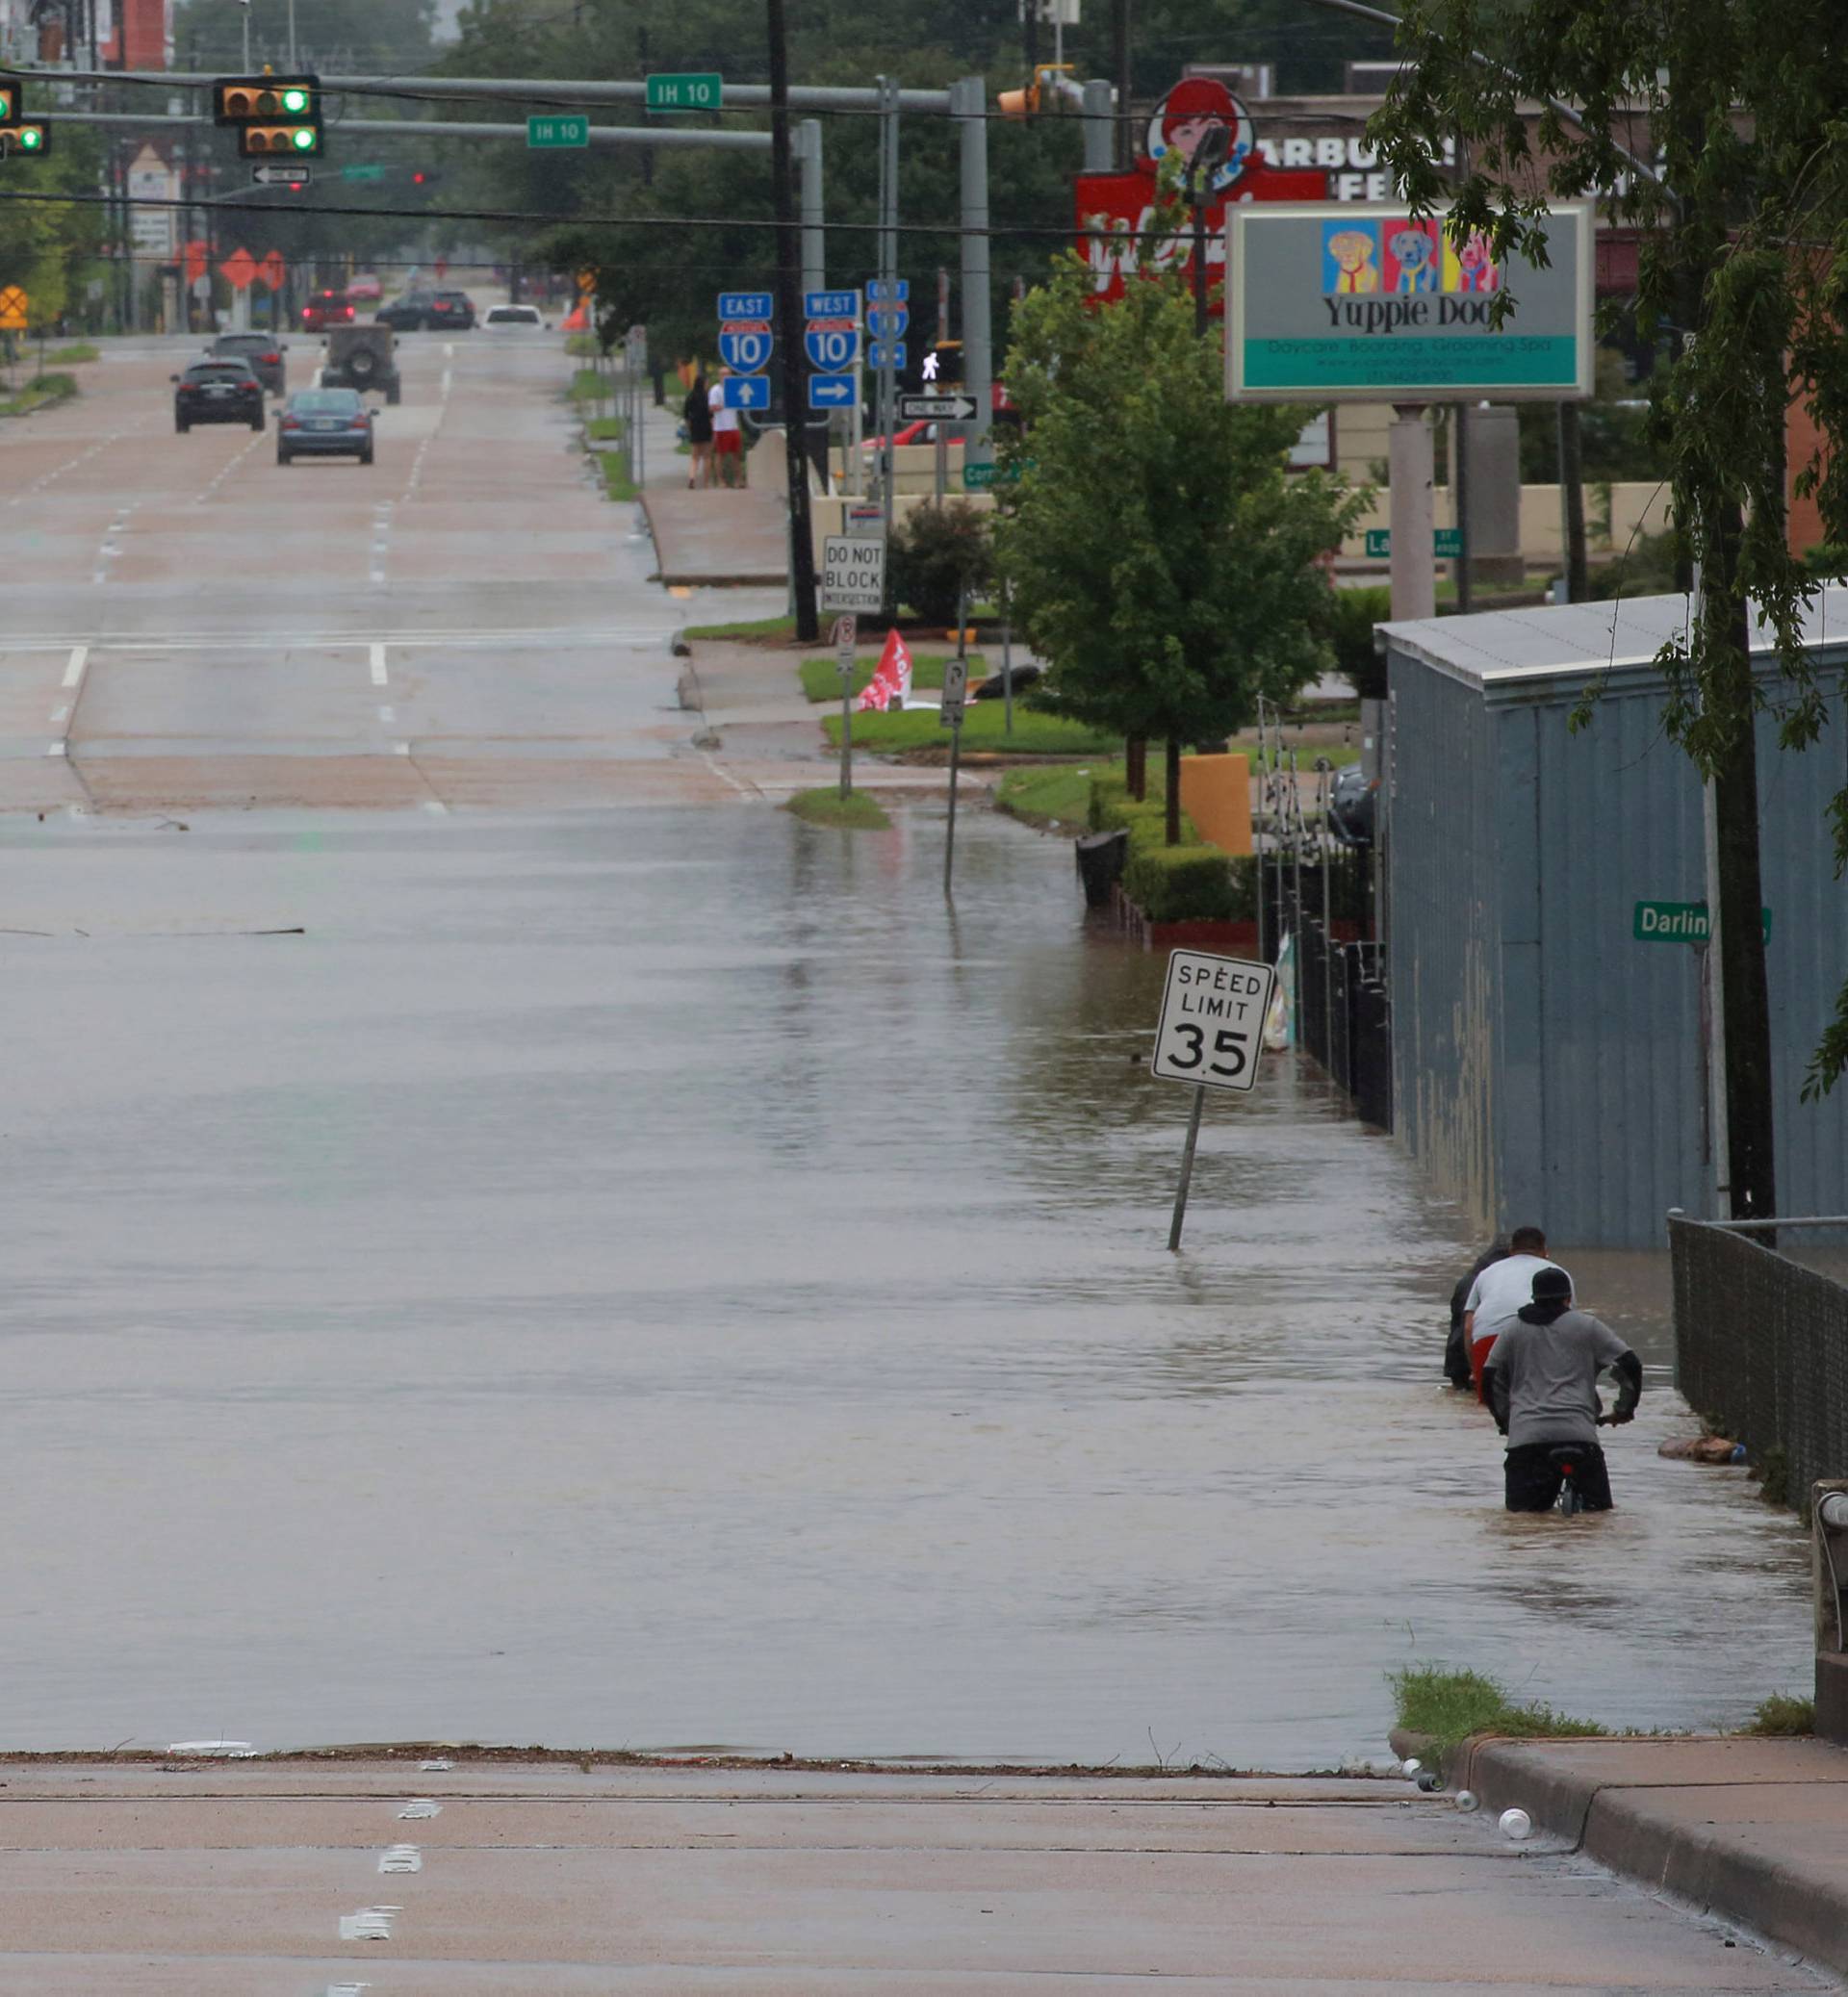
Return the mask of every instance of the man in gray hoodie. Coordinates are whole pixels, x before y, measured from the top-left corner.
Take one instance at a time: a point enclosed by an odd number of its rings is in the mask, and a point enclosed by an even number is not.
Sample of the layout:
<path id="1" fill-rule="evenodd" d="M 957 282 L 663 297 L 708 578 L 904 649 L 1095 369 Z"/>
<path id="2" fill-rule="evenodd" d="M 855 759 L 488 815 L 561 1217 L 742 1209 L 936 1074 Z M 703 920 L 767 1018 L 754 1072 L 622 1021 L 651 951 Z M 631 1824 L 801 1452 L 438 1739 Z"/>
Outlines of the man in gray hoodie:
<path id="1" fill-rule="evenodd" d="M 1484 1370 L 1485 1396 L 1508 1444 L 1505 1459 L 1505 1504 L 1508 1511 L 1546 1511 L 1556 1501 L 1562 1473 L 1552 1458 L 1557 1445 L 1575 1445 L 1580 1449 L 1577 1481 L 1587 1510 L 1610 1510 L 1612 1502 L 1605 1461 L 1596 1439 L 1600 1418 L 1596 1376 L 1608 1367 L 1621 1382 L 1617 1401 L 1606 1421 L 1613 1425 L 1631 1421 L 1643 1385 L 1640 1362 L 1620 1337 L 1600 1319 L 1573 1308 L 1571 1283 L 1565 1271 L 1548 1266 L 1532 1277 L 1533 1299 L 1499 1336 L 1487 1356 Z"/>

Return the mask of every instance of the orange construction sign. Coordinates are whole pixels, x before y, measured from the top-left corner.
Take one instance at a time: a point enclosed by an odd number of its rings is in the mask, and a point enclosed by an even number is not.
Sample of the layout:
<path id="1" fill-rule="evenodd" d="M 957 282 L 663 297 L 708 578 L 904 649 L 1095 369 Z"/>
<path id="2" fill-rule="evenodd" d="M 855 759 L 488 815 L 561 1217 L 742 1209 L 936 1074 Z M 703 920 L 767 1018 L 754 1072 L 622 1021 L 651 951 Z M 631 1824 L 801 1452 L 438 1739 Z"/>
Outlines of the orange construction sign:
<path id="1" fill-rule="evenodd" d="M 250 285 L 257 273 L 258 267 L 247 251 L 241 246 L 220 264 L 219 270 L 234 290 L 244 291 Z"/>
<path id="2" fill-rule="evenodd" d="M 278 250 L 271 249 L 256 268 L 256 276 L 272 292 L 278 291 L 286 280 L 287 267 Z"/>
<path id="3" fill-rule="evenodd" d="M 24 331 L 28 325 L 28 294 L 16 285 L 0 288 L 0 331 Z"/>
<path id="4" fill-rule="evenodd" d="M 209 266 L 209 245 L 205 241 L 195 240 L 183 244 L 182 254 L 186 281 L 190 285 L 207 273 Z"/>

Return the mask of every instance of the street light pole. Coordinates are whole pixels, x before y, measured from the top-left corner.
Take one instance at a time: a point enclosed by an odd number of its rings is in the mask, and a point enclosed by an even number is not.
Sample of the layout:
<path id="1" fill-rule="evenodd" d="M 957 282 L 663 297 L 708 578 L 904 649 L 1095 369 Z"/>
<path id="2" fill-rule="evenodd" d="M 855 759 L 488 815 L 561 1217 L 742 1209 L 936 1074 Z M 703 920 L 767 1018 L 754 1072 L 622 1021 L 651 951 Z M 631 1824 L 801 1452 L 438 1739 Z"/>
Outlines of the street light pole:
<path id="1" fill-rule="evenodd" d="M 772 181 L 777 232 L 777 320 L 782 348 L 782 374 L 789 523 L 789 558 L 797 638 L 804 643 L 813 644 L 818 636 L 805 423 L 799 294 L 802 243 L 794 195 L 788 112 L 787 53 L 783 0 L 767 0 L 770 81 L 772 99 Z"/>
<path id="2" fill-rule="evenodd" d="M 1204 340 L 1209 329 L 1205 212 L 1214 174 L 1228 157 L 1231 134 L 1223 123 L 1214 123 L 1204 131 L 1188 163 L 1186 190 L 1193 216 L 1193 277 L 1196 335 Z"/>

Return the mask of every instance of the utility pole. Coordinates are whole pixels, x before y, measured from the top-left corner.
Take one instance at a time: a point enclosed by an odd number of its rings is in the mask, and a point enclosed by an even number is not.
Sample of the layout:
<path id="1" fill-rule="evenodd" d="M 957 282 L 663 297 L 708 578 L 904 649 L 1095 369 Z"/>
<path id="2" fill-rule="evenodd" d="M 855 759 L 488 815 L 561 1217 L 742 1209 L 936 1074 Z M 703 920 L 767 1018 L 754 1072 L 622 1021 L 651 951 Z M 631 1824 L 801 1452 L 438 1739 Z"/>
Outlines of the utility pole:
<path id="1" fill-rule="evenodd" d="M 1129 170 L 1133 152 L 1130 125 L 1131 98 L 1131 58 L 1130 51 L 1132 0 L 1112 0 L 1112 69 L 1116 90 L 1114 135 L 1114 161 L 1117 171 Z"/>
<path id="2" fill-rule="evenodd" d="M 786 32 L 783 0 L 766 0 L 772 112 L 772 176 L 778 249 L 777 273 L 778 324 L 781 344 L 790 540 L 790 565 L 798 641 L 812 644 L 818 639 L 813 554 L 808 498 L 808 472 L 804 424 L 800 299 L 801 234 L 796 211 L 790 148 Z"/>

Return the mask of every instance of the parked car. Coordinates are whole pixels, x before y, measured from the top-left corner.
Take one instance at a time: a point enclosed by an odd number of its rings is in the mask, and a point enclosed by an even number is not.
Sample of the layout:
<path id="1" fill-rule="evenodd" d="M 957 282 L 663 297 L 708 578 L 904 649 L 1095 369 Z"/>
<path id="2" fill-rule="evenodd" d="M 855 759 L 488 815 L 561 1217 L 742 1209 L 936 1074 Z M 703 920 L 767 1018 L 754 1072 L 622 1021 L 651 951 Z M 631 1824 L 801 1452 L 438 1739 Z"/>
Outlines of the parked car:
<path id="1" fill-rule="evenodd" d="M 196 422 L 247 422 L 250 428 L 260 432 L 265 426 L 264 387 L 247 362 L 238 357 L 199 361 L 170 379 L 175 385 L 174 408 L 176 432 L 184 434 Z"/>
<path id="2" fill-rule="evenodd" d="M 395 405 L 400 400 L 401 384 L 394 355 L 396 337 L 390 327 L 375 324 L 335 327 L 326 338 L 327 354 L 321 371 L 320 386 L 327 389 L 338 388 L 383 393 L 388 403 Z"/>
<path id="3" fill-rule="evenodd" d="M 290 397 L 277 422 L 277 464 L 286 467 L 298 455 L 354 455 L 363 466 L 374 462 L 373 416 L 353 388 L 322 388 L 299 391 Z"/>
<path id="4" fill-rule="evenodd" d="M 1377 778 L 1368 779 L 1358 763 L 1345 767 L 1337 773 L 1330 796 L 1330 832 L 1343 843 L 1355 846 L 1373 845 L 1374 836 Z"/>
<path id="5" fill-rule="evenodd" d="M 289 349 L 270 333 L 244 332 L 222 334 L 217 337 L 205 350 L 211 355 L 241 357 L 247 362 L 267 391 L 279 397 L 286 393 L 286 369 L 283 357 Z"/>
<path id="6" fill-rule="evenodd" d="M 470 330 L 475 325 L 476 313 L 473 300 L 461 289 L 437 290 L 431 296 L 426 321 L 431 330 Z"/>
<path id="7" fill-rule="evenodd" d="M 356 308 L 341 290 L 323 289 L 313 294 L 301 308 L 300 320 L 303 330 L 321 330 L 333 326 L 351 323 L 356 319 Z"/>
<path id="8" fill-rule="evenodd" d="M 482 322 L 485 329 L 491 332 L 509 333 L 545 329 L 548 325 L 537 307 L 526 304 L 507 304 L 490 307 Z"/>
<path id="9" fill-rule="evenodd" d="M 377 301 L 382 295 L 382 286 L 376 275 L 369 272 L 362 272 L 348 280 L 345 294 L 347 299 L 356 303 Z"/>

